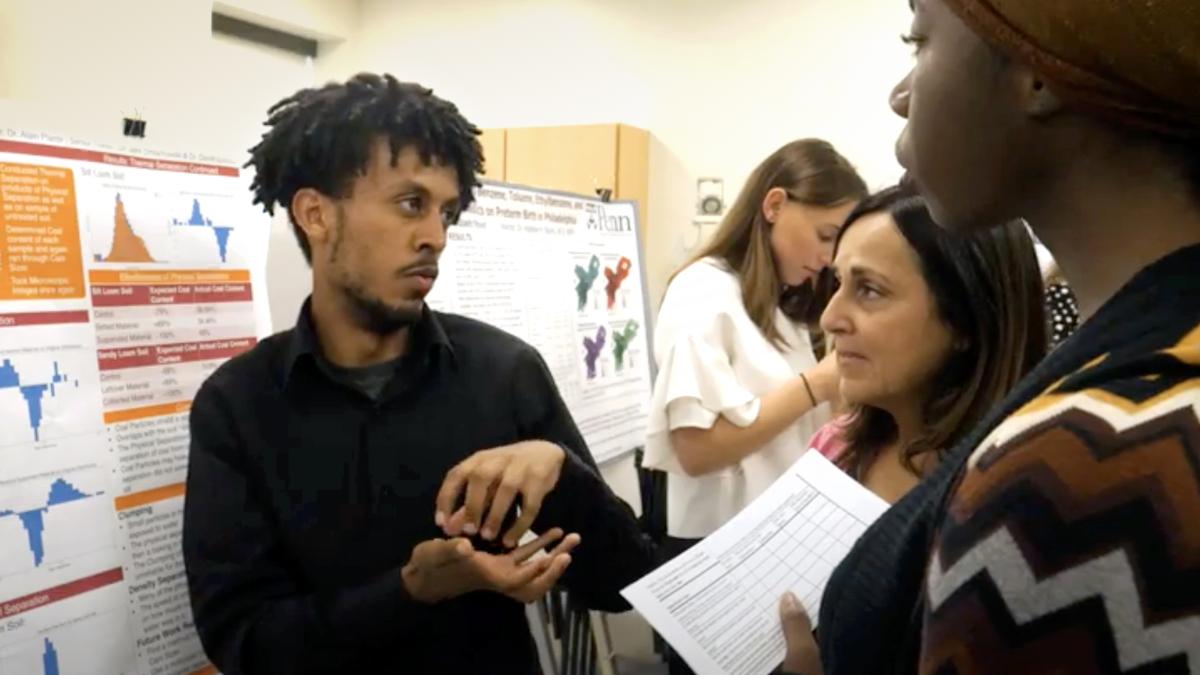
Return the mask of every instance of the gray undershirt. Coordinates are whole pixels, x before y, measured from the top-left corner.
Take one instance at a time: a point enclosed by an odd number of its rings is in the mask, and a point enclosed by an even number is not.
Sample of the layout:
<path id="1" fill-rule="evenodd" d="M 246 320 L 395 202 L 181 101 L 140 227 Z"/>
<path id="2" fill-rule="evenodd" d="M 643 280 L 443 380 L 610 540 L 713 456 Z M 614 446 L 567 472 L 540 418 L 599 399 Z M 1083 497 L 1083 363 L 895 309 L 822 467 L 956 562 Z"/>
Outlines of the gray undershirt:
<path id="1" fill-rule="evenodd" d="M 361 392 L 373 401 L 378 401 L 386 387 L 395 375 L 399 364 L 399 359 L 368 366 L 349 368 L 336 365 L 323 358 L 317 359 L 325 373 L 339 383 Z"/>

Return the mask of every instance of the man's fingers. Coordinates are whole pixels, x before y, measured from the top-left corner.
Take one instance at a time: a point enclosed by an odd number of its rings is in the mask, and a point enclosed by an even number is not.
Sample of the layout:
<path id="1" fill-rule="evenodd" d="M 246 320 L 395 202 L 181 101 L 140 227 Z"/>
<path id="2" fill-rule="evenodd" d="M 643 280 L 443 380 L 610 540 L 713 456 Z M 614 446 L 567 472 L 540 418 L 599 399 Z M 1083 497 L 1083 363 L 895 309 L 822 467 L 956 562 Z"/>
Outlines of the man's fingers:
<path id="1" fill-rule="evenodd" d="M 462 530 L 467 534 L 473 536 L 479 531 L 489 499 L 497 487 L 502 475 L 503 467 L 503 461 L 487 461 L 475 464 L 467 480 L 466 497 L 464 505 L 466 510 L 466 521 Z"/>
<path id="2" fill-rule="evenodd" d="M 535 540 L 523 545 L 509 553 L 515 563 L 519 564 L 525 561 L 538 552 L 563 537 L 563 531 L 559 528 L 553 528 L 543 534 Z"/>
<path id="3" fill-rule="evenodd" d="M 486 540 L 491 540 L 499 535 L 504 520 L 512 506 L 519 491 L 521 476 L 514 466 L 509 465 L 498 485 L 492 498 L 489 512 L 480 529 L 481 536 Z"/>
<path id="4" fill-rule="evenodd" d="M 581 541 L 581 536 L 576 533 L 571 533 L 564 538 L 559 543 L 549 554 L 552 557 L 570 553 Z"/>
<path id="5" fill-rule="evenodd" d="M 466 513 L 465 508 L 461 507 L 456 512 L 447 519 L 442 527 L 444 532 L 447 536 L 454 537 L 462 535 L 464 526 L 466 521 Z"/>
<path id="6" fill-rule="evenodd" d="M 551 563 L 553 559 L 544 558 L 517 565 L 515 567 L 507 579 L 504 587 L 506 592 L 511 592 L 518 591 L 532 582 L 545 572 Z"/>
<path id="7" fill-rule="evenodd" d="M 505 546 L 513 547 L 531 527 L 540 511 L 547 490 L 540 480 L 530 477 L 522 487 L 521 492 L 522 502 L 520 515 L 504 536 Z"/>
<path id="8" fill-rule="evenodd" d="M 514 593 L 535 579 L 547 568 L 551 561 L 548 557 L 530 561 L 523 564 L 514 562 L 511 558 L 511 554 L 499 555 L 482 552 L 475 555 L 463 563 L 474 567 L 476 573 L 486 581 L 488 588 L 497 592 L 508 594 Z"/>
<path id="9" fill-rule="evenodd" d="M 571 556 L 567 554 L 561 554 L 549 559 L 549 564 L 544 571 L 514 594 L 518 599 L 526 603 L 535 601 L 546 594 L 557 583 L 571 563 Z"/>
<path id="10" fill-rule="evenodd" d="M 448 520 L 455 510 L 463 490 L 466 486 L 469 473 L 475 461 L 474 456 L 458 464 L 448 472 L 438 493 L 436 500 L 435 524 L 439 527 L 445 527 Z"/>
<path id="11" fill-rule="evenodd" d="M 430 568 L 438 567 L 456 562 L 473 554 L 473 548 L 468 540 L 460 538 L 454 539 L 436 539 L 423 542 L 414 548 L 411 558 L 414 564 L 419 567 Z"/>
<path id="12" fill-rule="evenodd" d="M 504 546 L 509 547 L 514 546 L 532 526 L 537 514 L 523 505 L 520 515 L 510 528 L 505 534 L 504 539 Z"/>

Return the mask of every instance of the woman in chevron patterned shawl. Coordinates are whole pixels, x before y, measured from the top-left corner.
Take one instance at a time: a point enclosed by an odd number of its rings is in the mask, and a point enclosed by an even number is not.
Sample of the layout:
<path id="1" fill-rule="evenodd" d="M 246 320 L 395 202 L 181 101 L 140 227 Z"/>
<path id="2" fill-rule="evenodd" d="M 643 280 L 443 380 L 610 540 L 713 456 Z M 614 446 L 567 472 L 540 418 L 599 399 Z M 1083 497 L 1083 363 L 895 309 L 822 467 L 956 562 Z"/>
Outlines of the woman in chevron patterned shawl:
<path id="1" fill-rule="evenodd" d="M 1034 371 L 917 487 L 865 533 L 831 579 L 821 605 L 819 648 L 807 631 L 808 619 L 784 599 L 783 624 L 789 647 L 785 670 L 806 673 L 1200 673 L 1200 228 L 1200 2 L 1188 0 L 912 0 L 915 17 L 908 40 L 916 50 L 914 69 L 893 91 L 892 106 L 907 121 L 896 154 L 942 226 L 965 232 L 1023 216 L 1051 251 L 1076 292 L 1085 324 Z"/>

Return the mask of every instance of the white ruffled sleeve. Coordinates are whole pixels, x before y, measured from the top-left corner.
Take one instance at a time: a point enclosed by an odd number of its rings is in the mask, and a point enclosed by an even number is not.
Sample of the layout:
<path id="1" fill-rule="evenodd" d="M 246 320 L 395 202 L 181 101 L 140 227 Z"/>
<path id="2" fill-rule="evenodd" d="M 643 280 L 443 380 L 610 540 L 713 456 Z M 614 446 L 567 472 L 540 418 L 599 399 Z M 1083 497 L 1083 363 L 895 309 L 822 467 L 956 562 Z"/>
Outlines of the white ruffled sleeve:
<path id="1" fill-rule="evenodd" d="M 672 347 L 659 371 L 659 381 L 663 389 L 661 397 L 655 391 L 654 404 L 658 405 L 660 397 L 666 408 L 667 431 L 687 427 L 711 428 L 719 416 L 724 416 L 733 424 L 744 427 L 752 423 L 758 416 L 759 398 L 746 390 L 736 379 L 729 357 L 720 347 L 694 335 L 685 335 Z"/>
<path id="2" fill-rule="evenodd" d="M 644 464 L 648 467 L 673 472 L 683 472 L 668 439 L 671 430 L 688 427 L 711 428 L 720 415 L 737 426 L 748 426 L 758 417 L 760 398 L 737 381 L 730 352 L 735 340 L 731 311 L 742 312 L 740 290 L 735 277 L 703 260 L 684 270 L 672 282 L 664 299 L 655 331 L 654 351 L 658 369 L 653 391 Z"/>

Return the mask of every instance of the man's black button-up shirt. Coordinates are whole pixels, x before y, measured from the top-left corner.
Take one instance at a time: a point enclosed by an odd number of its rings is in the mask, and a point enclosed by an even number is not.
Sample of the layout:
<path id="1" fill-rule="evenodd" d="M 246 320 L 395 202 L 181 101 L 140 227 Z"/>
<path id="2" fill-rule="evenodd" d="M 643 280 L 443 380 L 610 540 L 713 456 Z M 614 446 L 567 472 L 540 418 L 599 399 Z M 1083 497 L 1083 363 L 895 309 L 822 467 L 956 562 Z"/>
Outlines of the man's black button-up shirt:
<path id="1" fill-rule="evenodd" d="M 317 339 L 306 305 L 296 328 L 273 336 L 218 369 L 196 395 L 191 414 L 192 444 L 185 506 L 184 551 L 196 625 L 208 656 L 223 673 L 537 673 L 538 665 L 522 605 L 497 593 L 479 592 L 429 606 L 406 595 L 399 572 L 417 543 L 441 536 L 434 523 L 435 496 L 448 469 L 477 451 L 531 439 L 553 441 L 568 450 L 559 485 L 547 498 L 534 530 L 559 526 L 583 536 L 563 581 L 576 597 L 595 609 L 627 610 L 617 591 L 650 569 L 652 553 L 627 506 L 607 489 L 538 352 L 521 340 L 475 320 L 428 311 L 413 329 L 409 351 L 377 400 L 331 376 L 321 365 Z"/>

